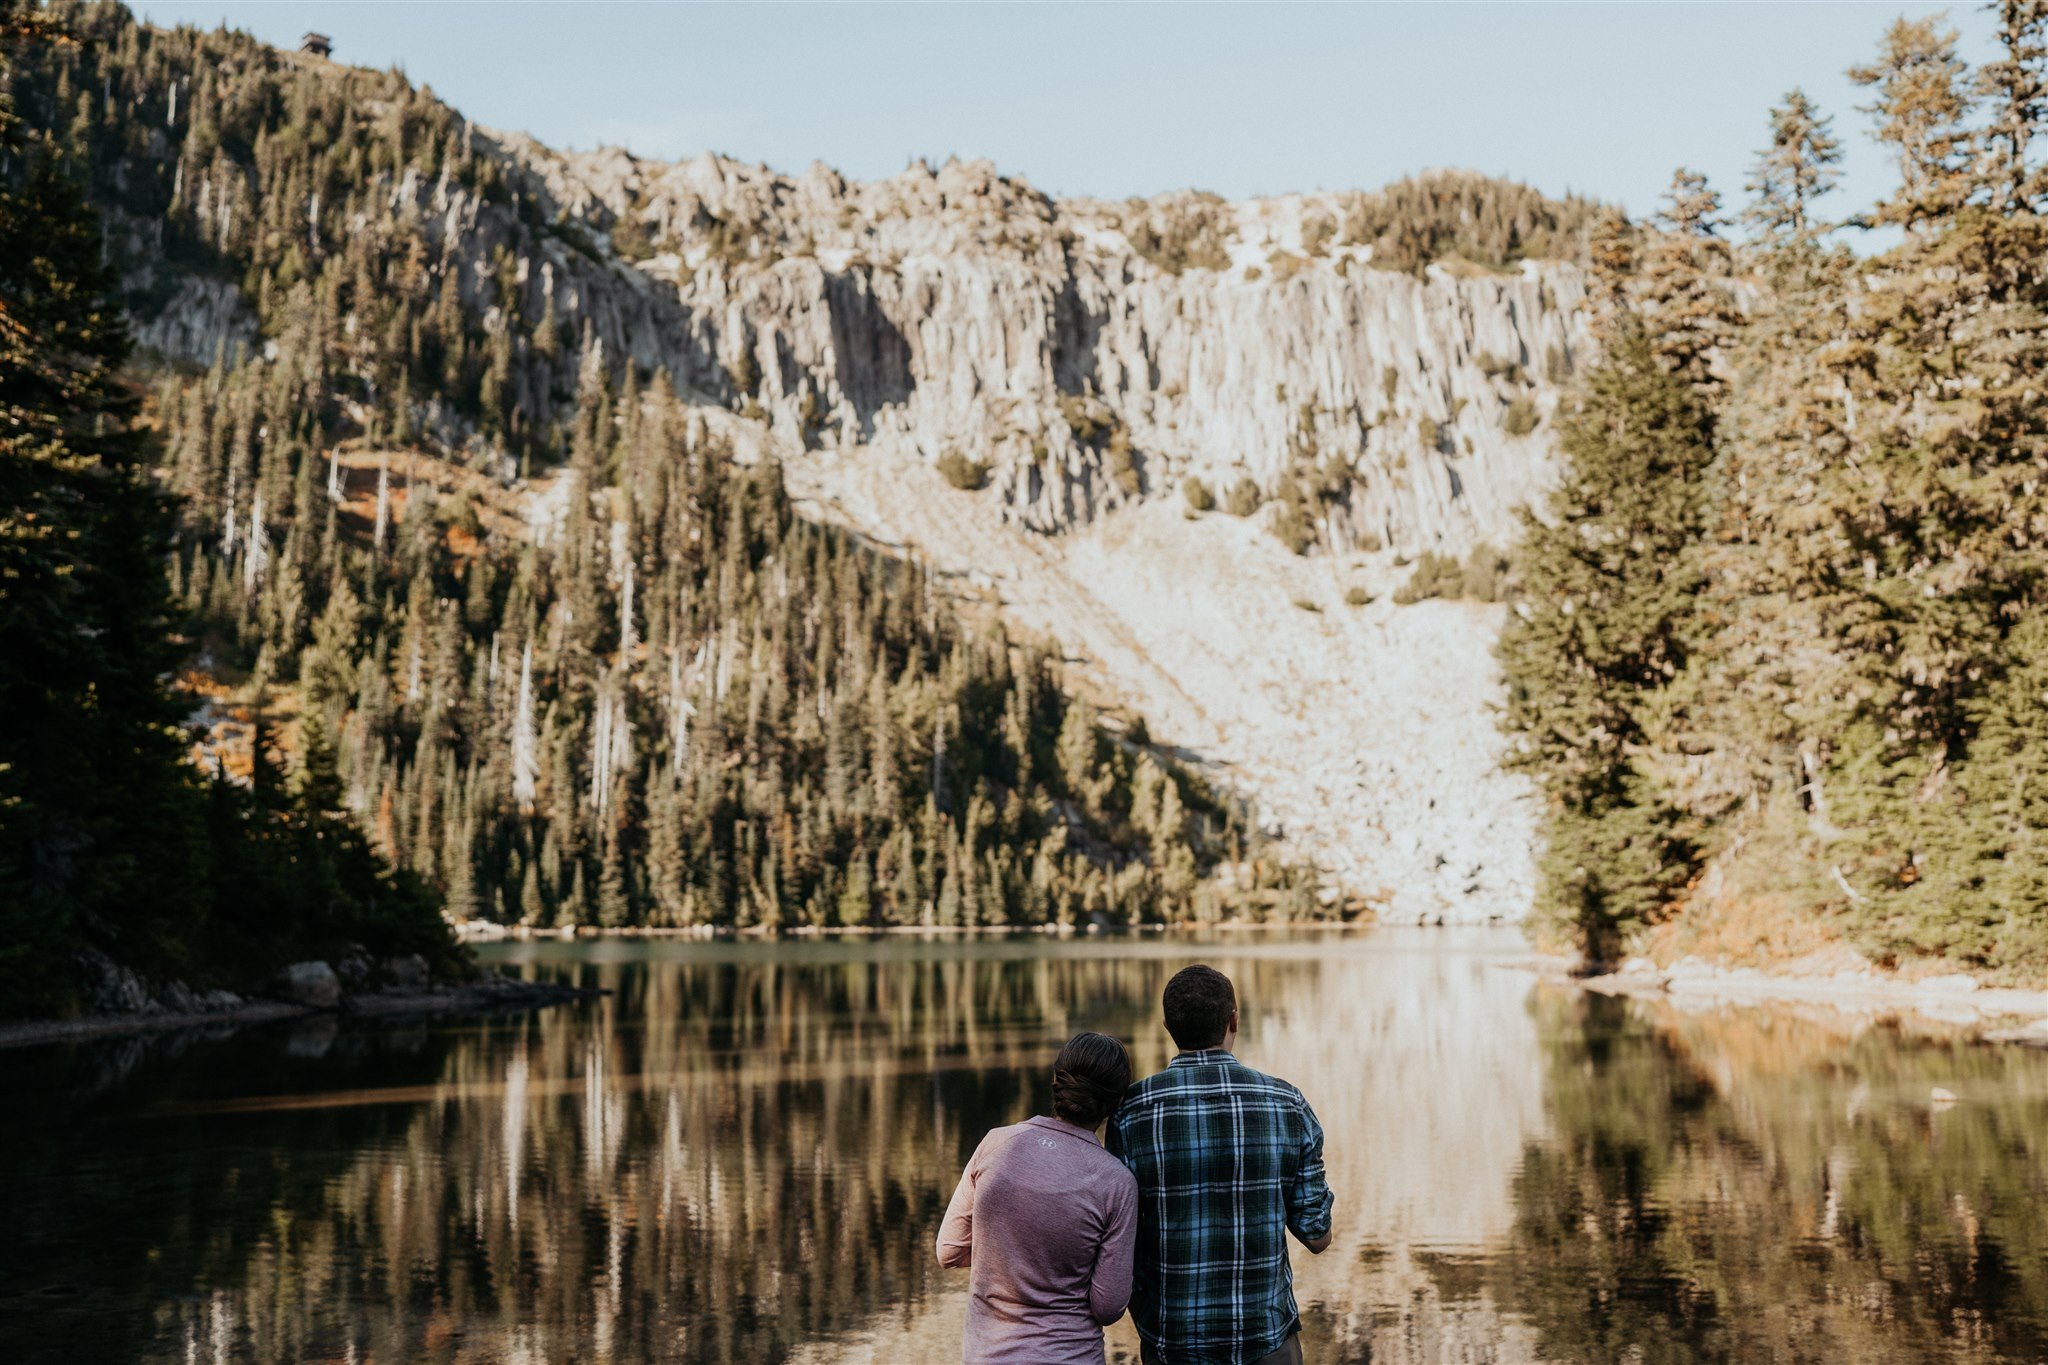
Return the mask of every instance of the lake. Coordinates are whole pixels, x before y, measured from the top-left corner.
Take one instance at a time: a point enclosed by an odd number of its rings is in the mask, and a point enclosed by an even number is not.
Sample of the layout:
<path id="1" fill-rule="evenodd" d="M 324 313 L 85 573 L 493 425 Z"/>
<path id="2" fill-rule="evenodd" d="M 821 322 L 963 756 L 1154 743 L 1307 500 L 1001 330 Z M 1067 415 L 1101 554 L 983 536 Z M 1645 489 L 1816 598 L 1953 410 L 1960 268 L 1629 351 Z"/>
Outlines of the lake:
<path id="1" fill-rule="evenodd" d="M 1283 936 L 757 942 L 596 941 L 496 945 L 484 956 L 521 974 L 609 987 L 603 1000 L 533 1014 L 394 1026 L 299 1024 L 0 1053 L 10 1232 L 0 1250 L 0 1355 L 13 1362 L 941 1361 L 956 1359 L 966 1274 L 937 1268 L 930 1246 L 961 1164 L 985 1129 L 1041 1111 L 1052 1051 L 1071 1032 L 1092 1028 L 1129 1038 L 1142 1074 L 1169 1058 L 1156 998 L 1172 970 L 1205 959 L 1234 976 L 1244 1008 L 1240 1056 L 1299 1083 L 1324 1120 L 1338 1221 L 1329 1253 L 1295 1256 L 1310 1361 L 1981 1361 L 2048 1359 L 2048 1053 L 1975 1042 L 1963 1028 L 1783 1009 L 1680 1010 L 1540 983 L 1511 934 L 1381 930 Z M 1111 1359 L 1136 1356 L 1123 1323 L 1111 1331 Z"/>

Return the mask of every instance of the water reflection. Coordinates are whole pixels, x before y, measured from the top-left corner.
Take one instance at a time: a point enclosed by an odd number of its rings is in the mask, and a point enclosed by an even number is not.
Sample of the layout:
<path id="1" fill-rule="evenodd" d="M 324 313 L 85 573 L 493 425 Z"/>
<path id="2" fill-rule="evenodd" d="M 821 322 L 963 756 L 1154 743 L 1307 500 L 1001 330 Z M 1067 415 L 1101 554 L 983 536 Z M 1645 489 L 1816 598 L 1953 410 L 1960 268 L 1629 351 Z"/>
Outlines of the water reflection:
<path id="1" fill-rule="evenodd" d="M 24 1361 L 908 1361 L 956 1359 L 964 1275 L 937 1269 L 928 1249 L 957 1169 L 983 1130 L 1034 1111 L 1052 1045 L 1083 1027 L 1131 1037 L 1141 1070 L 1167 1059 L 1153 1004 L 1168 974 L 1199 955 L 1233 974 L 1245 999 L 1244 1055 L 1301 1083 L 1324 1117 L 1340 1219 L 1332 1251 L 1300 1260 L 1299 1293 L 1321 1358 L 1391 1361 L 2037 1359 L 2048 1346 L 2048 1237 L 2039 1224 L 2048 1056 L 1819 1016 L 1743 1011 L 1694 1016 L 1534 986 L 1500 939 L 1385 933 L 1366 939 L 1183 941 L 531 946 L 509 950 L 528 974 L 571 975 L 615 994 L 576 1009 L 429 1029 L 267 1032 L 0 1056 L 17 1234 L 0 1247 L 0 1338 Z M 1112 1333 L 1113 1357 L 1136 1354 L 1127 1326 Z M 1962 1098 L 1938 1113 L 1928 1100 L 1937 1084 Z"/>

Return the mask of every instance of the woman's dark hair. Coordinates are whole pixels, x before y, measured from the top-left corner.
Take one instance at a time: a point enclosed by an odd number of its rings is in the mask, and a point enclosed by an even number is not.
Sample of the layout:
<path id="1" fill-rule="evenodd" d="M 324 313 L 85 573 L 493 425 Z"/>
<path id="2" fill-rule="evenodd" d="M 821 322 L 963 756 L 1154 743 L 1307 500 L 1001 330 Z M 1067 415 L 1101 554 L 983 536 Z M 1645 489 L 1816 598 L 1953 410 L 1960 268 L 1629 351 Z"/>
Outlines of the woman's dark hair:
<path id="1" fill-rule="evenodd" d="M 1218 1046 L 1223 1042 L 1231 1014 L 1237 1004 L 1233 986 L 1227 976 L 1205 965 L 1195 965 L 1184 969 L 1171 978 L 1164 990 L 1162 1002 L 1165 1026 L 1177 1045 L 1184 1050 L 1201 1050 Z"/>
<path id="2" fill-rule="evenodd" d="M 1132 1080 L 1133 1068 L 1129 1052 L 1121 1041 L 1100 1033 L 1086 1032 L 1075 1035 L 1061 1050 L 1055 1062 L 1052 1089 L 1053 1116 L 1079 1126 L 1093 1129 L 1116 1110 Z"/>

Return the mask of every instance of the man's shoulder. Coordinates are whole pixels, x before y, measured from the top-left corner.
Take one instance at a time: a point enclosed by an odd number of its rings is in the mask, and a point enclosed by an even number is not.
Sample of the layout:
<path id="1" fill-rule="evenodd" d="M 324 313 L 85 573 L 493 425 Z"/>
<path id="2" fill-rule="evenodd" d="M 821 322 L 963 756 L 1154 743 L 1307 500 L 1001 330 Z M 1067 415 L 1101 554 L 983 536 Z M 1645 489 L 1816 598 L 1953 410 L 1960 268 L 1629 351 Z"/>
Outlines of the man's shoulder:
<path id="1" fill-rule="evenodd" d="M 1284 1104 L 1302 1106 L 1307 1104 L 1301 1091 L 1288 1081 L 1253 1068 L 1232 1057 L 1221 1061 L 1195 1066 L 1170 1066 L 1134 1083 L 1128 1091 L 1118 1116 L 1138 1112 L 1151 1105 L 1189 1094 L 1206 1094 L 1223 1091 L 1239 1094 L 1256 1094 Z"/>
<path id="2" fill-rule="evenodd" d="M 1235 1068 L 1242 1078 L 1241 1083 L 1249 1087 L 1266 1093 L 1279 1100 L 1298 1105 L 1305 1104 L 1305 1098 L 1300 1090 L 1289 1081 L 1236 1062 Z"/>

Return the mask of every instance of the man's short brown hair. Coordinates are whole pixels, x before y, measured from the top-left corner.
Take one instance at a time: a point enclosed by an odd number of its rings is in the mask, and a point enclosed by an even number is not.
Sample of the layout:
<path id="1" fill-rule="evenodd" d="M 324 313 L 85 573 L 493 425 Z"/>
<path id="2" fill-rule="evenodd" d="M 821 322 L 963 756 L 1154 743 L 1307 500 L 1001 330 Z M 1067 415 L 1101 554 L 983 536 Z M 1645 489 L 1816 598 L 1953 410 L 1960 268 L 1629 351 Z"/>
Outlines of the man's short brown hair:
<path id="1" fill-rule="evenodd" d="M 1180 1049 L 1191 1051 L 1216 1047 L 1222 1043 L 1237 1003 L 1233 985 L 1227 976 L 1206 965 L 1194 965 L 1177 972 L 1164 989 L 1162 1004 L 1166 1028 Z"/>

